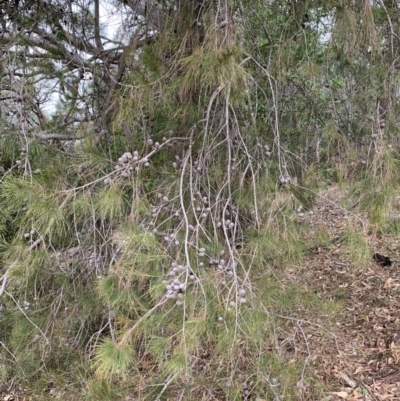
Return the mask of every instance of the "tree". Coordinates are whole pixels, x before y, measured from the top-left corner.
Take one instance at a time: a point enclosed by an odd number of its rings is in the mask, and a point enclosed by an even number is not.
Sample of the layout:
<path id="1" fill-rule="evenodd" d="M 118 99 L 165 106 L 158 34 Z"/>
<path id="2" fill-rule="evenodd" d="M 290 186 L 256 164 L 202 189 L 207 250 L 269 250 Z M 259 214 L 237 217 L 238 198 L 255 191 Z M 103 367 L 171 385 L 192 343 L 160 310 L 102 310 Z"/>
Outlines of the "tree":
<path id="1" fill-rule="evenodd" d="M 284 371 L 285 357 L 275 351 L 276 327 L 297 300 L 289 288 L 284 294 L 292 303 L 282 307 L 280 289 L 274 278 L 274 270 L 264 268 L 298 262 L 305 253 L 302 229 L 293 217 L 296 206 L 310 207 L 319 185 L 346 176 L 374 189 L 364 198 L 382 206 L 375 220 L 385 224 L 385 196 L 393 190 L 397 175 L 397 159 L 391 151 L 399 146 L 388 133 L 396 133 L 397 4 L 388 2 L 296 1 L 103 1 L 22 1 L 1 5 L 2 47 L 2 166 L 0 223 L 2 270 L 0 293 L 3 309 L 0 313 L 2 381 L 28 382 L 35 393 L 63 389 L 68 381 L 87 386 L 87 399 L 117 399 L 130 395 L 139 399 L 185 398 L 248 399 L 251 394 L 265 398 L 280 395 L 275 385 L 294 398 L 305 380 L 302 360 L 292 365 L 291 372 Z M 109 35 L 100 15 L 107 5 L 109 14 L 119 15 L 123 22 L 115 35 Z M 45 110 L 51 97 L 56 104 L 51 112 Z M 315 309 L 324 308 L 314 297 Z M 66 397 L 74 398 L 73 389 Z"/>

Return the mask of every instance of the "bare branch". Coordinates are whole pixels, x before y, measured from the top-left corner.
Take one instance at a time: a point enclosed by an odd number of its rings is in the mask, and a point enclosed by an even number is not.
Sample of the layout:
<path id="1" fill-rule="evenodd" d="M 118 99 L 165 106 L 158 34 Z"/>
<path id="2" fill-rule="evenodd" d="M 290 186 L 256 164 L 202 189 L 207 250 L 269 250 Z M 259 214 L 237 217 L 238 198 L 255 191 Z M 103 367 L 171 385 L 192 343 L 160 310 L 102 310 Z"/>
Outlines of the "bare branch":
<path id="1" fill-rule="evenodd" d="M 11 268 L 11 267 L 7 269 L 5 273 L 1 279 L 2 280 L 2 284 L 0 288 L 0 299 L 2 296 L 5 292 L 7 287 L 8 279 L 8 275 Z"/>
<path id="2" fill-rule="evenodd" d="M 74 136 L 69 135 L 65 134 L 58 134 L 51 132 L 47 132 L 41 131 L 43 132 L 31 132 L 30 135 L 39 139 L 48 140 L 54 139 L 65 140 L 73 140 L 77 138 Z"/>
<path id="3" fill-rule="evenodd" d="M 95 0 L 94 3 L 94 10 L 95 8 L 94 17 L 94 31 L 96 44 L 97 48 L 103 50 L 103 47 L 102 42 L 100 36 L 100 28 L 99 24 L 100 20 L 99 7 L 99 0 Z"/>

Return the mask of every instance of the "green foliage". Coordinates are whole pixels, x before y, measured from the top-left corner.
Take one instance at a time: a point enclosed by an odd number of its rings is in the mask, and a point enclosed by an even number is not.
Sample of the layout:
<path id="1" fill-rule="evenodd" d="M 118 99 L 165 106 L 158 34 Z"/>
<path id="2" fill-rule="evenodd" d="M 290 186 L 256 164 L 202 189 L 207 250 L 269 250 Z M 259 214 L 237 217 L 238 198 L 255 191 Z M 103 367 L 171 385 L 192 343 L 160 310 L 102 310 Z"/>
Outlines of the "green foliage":
<path id="1" fill-rule="evenodd" d="M 98 400 L 101 401 L 117 401 L 120 399 L 120 395 L 117 390 L 116 386 L 114 386 L 110 383 L 104 380 L 96 380 L 89 383 L 89 389 L 88 394 L 86 397 L 87 400 L 92 401 Z"/>
<path id="2" fill-rule="evenodd" d="M 347 227 L 345 232 L 341 239 L 343 243 L 346 252 L 353 263 L 363 265 L 365 262 L 370 261 L 372 253 L 370 249 L 364 233 L 357 225 L 353 226 L 351 223 Z"/>
<path id="3" fill-rule="evenodd" d="M 244 85 L 248 78 L 246 71 L 240 64 L 239 60 L 241 55 L 238 48 L 228 49 L 223 47 L 218 49 L 204 47 L 200 47 L 194 51 L 191 55 L 181 59 L 182 67 L 185 71 L 184 78 L 180 84 L 180 93 L 182 99 L 187 99 L 190 92 L 194 91 L 195 93 L 200 90 L 203 92 L 210 94 L 219 87 L 223 87 L 228 86 L 231 91 L 231 95 L 235 96 L 235 92 L 242 91 Z"/>
<path id="4" fill-rule="evenodd" d="M 364 177 L 354 186 L 351 192 L 351 196 L 359 202 L 361 209 L 367 211 L 368 216 L 373 224 L 378 228 L 383 228 L 389 223 L 392 218 L 391 213 L 391 201 L 397 192 L 398 175 L 399 161 L 398 157 L 394 154 L 392 147 L 387 146 L 383 143 L 375 143 L 379 150 L 371 161 L 368 166 L 368 170 L 364 173 Z"/>
<path id="5" fill-rule="evenodd" d="M 90 7 L 64 13 L 54 3 L 23 5 L 16 20 L 20 34 L 7 51 L 14 65 L 3 63 L 21 81 L 2 76 L 5 114 L 1 116 L 0 193 L 0 288 L 4 282 L 0 306 L 0 381 L 30 387 L 34 397 L 42 397 L 50 382 L 82 389 L 87 400 L 150 399 L 248 399 L 246 391 L 258 399 L 307 399 L 296 386 L 300 378 L 320 387 L 307 365 L 309 355 L 299 356 L 282 345 L 299 320 L 299 311 L 332 317 L 337 311 L 337 304 L 326 302 L 287 278 L 288 267 L 304 273 L 307 250 L 331 246 L 331 239 L 317 227 L 310 244 L 309 229 L 295 210 L 312 210 L 320 189 L 334 182 L 350 190 L 348 204 L 357 207 L 352 216 L 365 212 L 374 232 L 399 232 L 392 201 L 398 194 L 397 77 L 394 73 L 399 54 L 387 27 L 389 17 L 395 33 L 399 26 L 394 9 L 367 2 L 228 2 L 223 11 L 215 2 L 159 2 L 146 2 L 146 13 L 116 1 L 125 10 L 124 41 L 110 40 L 101 53 L 97 42 L 105 37 Z M 360 218 L 351 220 L 340 240 L 347 258 L 358 265 L 371 259 L 371 251 Z M 51 117 L 42 110 L 38 85 L 43 80 L 55 81 L 61 99 Z M 43 15 L 43 28 L 31 15 Z M 309 351 L 306 336 L 301 336 L 302 346 Z M 14 90 L 21 98 L 7 99 Z M 80 61 L 82 48 L 89 55 Z M 29 68 L 22 55 L 33 62 Z M 33 30 L 31 39 L 22 33 Z M 54 38 L 43 34 L 54 30 Z"/>
<path id="6" fill-rule="evenodd" d="M 98 345 L 94 361 L 94 365 L 96 369 L 96 374 L 102 378 L 109 379 L 114 375 L 120 375 L 125 376 L 127 373 L 133 362 L 132 348 L 130 344 L 116 343 L 110 339 L 105 339 Z"/>
<path id="7" fill-rule="evenodd" d="M 122 187 L 117 186 L 108 186 L 102 188 L 97 195 L 97 200 L 95 201 L 96 215 L 97 215 L 104 220 L 108 220 L 113 221 L 120 218 L 126 214 L 126 202 L 124 202 L 124 196 L 125 194 Z"/>

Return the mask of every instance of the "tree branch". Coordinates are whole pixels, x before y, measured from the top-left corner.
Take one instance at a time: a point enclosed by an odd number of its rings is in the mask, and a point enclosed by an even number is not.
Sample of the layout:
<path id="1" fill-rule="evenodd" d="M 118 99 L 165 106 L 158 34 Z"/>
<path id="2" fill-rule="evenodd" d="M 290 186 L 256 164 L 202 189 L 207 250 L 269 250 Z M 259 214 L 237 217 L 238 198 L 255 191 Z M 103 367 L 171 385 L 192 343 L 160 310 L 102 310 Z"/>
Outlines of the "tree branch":
<path id="1" fill-rule="evenodd" d="M 100 28 L 99 23 L 100 19 L 99 12 L 99 0 L 94 0 L 94 28 L 95 40 L 97 48 L 103 50 L 103 45 L 100 36 Z"/>
<path id="2" fill-rule="evenodd" d="M 5 273 L 1 279 L 2 280 L 2 284 L 0 288 L 0 299 L 2 296 L 5 292 L 7 287 L 8 277 L 9 272 L 11 268 L 11 267 L 7 269 Z"/>
<path id="3" fill-rule="evenodd" d="M 78 139 L 76 138 L 78 137 L 65 134 L 59 134 L 46 132 L 42 131 L 43 132 L 31 132 L 29 136 L 35 137 L 39 139 L 48 140 L 54 139 L 63 140 L 71 140 Z"/>

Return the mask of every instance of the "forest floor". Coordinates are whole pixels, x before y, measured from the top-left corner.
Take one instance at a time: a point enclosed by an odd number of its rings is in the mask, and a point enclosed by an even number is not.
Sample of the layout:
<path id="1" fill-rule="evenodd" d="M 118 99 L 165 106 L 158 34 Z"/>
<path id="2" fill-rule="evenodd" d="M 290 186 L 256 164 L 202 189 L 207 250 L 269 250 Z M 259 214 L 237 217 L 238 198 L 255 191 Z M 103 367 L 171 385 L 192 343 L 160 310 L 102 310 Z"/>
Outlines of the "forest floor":
<path id="1" fill-rule="evenodd" d="M 366 217 L 341 206 L 344 200 L 343 193 L 336 188 L 331 188 L 323 194 L 319 196 L 310 211 L 298 214 L 298 219 L 310 229 L 306 241 L 309 246 L 309 250 L 303 263 L 303 268 L 294 267 L 286 271 L 287 281 L 297 283 L 304 289 L 318 295 L 325 302 L 334 302 L 340 305 L 334 320 L 329 323 L 324 316 L 307 316 L 307 311 L 302 310 L 302 316 L 312 324 L 302 324 L 299 330 L 302 340 L 292 345 L 298 347 L 302 343 L 302 352 L 307 356 L 308 368 L 312 376 L 329 390 L 329 395 L 320 398 L 327 401 L 346 400 L 363 400 L 367 401 L 400 400 L 400 290 L 398 237 L 394 235 L 377 234 L 366 221 Z M 353 238 L 349 231 L 349 226 L 361 235 L 369 255 L 367 259 L 357 254 L 357 242 L 361 238 Z M 390 257 L 392 262 L 391 266 L 381 266 L 373 260 L 374 252 Z M 304 393 L 300 398 L 306 400 L 315 399 L 316 393 L 305 388 Z M 329 335 L 321 335 L 320 326 L 329 328 Z M 325 241 L 320 241 L 321 232 L 325 234 Z"/>

